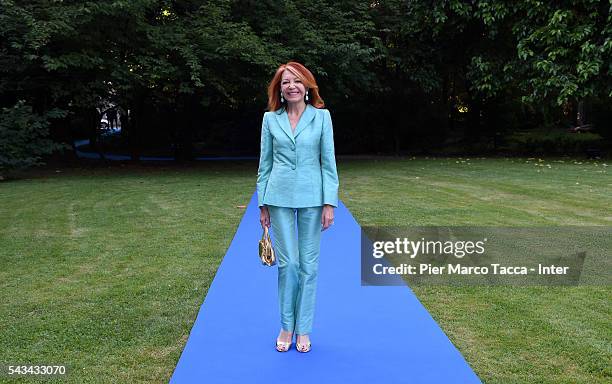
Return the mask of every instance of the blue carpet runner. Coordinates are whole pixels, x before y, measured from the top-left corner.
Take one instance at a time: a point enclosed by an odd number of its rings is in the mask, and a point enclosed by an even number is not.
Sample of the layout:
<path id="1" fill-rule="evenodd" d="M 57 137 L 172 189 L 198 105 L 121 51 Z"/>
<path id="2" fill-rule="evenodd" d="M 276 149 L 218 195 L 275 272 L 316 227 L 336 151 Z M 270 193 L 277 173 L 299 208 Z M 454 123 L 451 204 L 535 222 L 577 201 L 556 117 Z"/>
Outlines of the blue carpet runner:
<path id="1" fill-rule="evenodd" d="M 294 382 L 314 384 L 347 382 L 352 384 L 363 383 L 481 383 L 462 356 L 416 297 L 408 286 L 361 286 L 360 242 L 361 228 L 342 202 L 335 211 L 335 225 L 322 233 L 315 317 L 311 336 L 312 350 L 305 354 L 295 351 L 295 341 L 287 353 L 276 352 L 274 346 L 280 327 L 277 294 L 277 267 L 264 267 L 257 257 L 257 243 L 261 236 L 257 198 L 254 194 L 201 307 L 188 340 L 171 379 L 171 383 L 287 383 Z"/>

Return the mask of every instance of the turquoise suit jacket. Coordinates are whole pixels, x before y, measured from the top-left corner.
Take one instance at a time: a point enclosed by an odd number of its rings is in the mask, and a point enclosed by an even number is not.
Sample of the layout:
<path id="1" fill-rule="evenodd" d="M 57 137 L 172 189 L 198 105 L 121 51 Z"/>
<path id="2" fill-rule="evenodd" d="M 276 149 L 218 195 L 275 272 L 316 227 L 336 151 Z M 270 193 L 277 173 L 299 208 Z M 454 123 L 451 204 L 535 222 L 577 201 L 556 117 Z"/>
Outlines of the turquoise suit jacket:
<path id="1" fill-rule="evenodd" d="M 261 148 L 257 184 L 258 206 L 269 205 L 297 208 L 320 206 L 327 204 L 337 207 L 339 181 L 336 167 L 332 124 L 330 112 L 326 109 L 318 109 L 307 103 L 293 134 L 288 116 L 286 111 L 264 112 L 261 134 Z"/>

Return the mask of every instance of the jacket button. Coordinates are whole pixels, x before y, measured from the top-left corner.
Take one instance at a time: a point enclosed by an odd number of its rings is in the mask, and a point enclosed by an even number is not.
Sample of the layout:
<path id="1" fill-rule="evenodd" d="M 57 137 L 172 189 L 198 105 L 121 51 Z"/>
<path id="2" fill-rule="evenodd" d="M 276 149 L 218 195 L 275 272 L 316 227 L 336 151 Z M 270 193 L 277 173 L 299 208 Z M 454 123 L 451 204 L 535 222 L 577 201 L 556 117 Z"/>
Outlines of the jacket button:
<path id="1" fill-rule="evenodd" d="M 295 150 L 295 146 L 293 144 L 291 147 L 291 150 Z"/>
<path id="2" fill-rule="evenodd" d="M 292 166 L 292 169 L 296 169 L 296 165 L 294 163 Z"/>

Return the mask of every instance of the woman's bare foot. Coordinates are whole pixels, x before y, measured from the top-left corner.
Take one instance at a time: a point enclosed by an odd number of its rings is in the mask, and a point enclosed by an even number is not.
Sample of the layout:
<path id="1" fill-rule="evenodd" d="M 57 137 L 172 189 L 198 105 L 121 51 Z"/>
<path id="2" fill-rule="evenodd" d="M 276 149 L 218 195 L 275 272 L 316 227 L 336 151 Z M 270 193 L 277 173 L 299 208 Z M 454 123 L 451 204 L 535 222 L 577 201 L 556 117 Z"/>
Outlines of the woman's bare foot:
<path id="1" fill-rule="evenodd" d="M 282 328 L 281 330 L 278 337 L 277 338 L 277 350 L 281 352 L 286 352 L 289 348 L 292 341 L 292 332 L 286 331 Z"/>
<path id="2" fill-rule="evenodd" d="M 297 335 L 296 340 L 296 349 L 301 352 L 307 352 L 311 349 L 309 335 Z"/>

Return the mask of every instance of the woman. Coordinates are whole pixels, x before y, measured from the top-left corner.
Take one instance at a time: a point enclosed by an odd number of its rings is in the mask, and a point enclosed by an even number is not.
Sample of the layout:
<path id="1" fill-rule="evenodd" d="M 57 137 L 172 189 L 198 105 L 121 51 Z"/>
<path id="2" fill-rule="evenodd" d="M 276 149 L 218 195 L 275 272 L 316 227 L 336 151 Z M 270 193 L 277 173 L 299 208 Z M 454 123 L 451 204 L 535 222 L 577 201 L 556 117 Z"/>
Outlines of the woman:
<path id="1" fill-rule="evenodd" d="M 320 96 L 315 78 L 309 70 L 298 62 L 289 62 L 279 67 L 268 87 L 268 112 L 264 113 L 261 136 L 261 150 L 257 182 L 258 205 L 260 209 L 260 221 L 263 226 L 272 227 L 271 231 L 278 262 L 278 292 L 281 321 L 281 329 L 276 341 L 276 349 L 280 352 L 285 352 L 291 347 L 293 332 L 296 336 L 296 350 L 307 353 L 311 347 L 309 336 L 313 323 L 321 232 L 334 223 L 334 209 L 338 203 L 338 191 L 339 183 L 336 167 L 331 117 Z"/>

